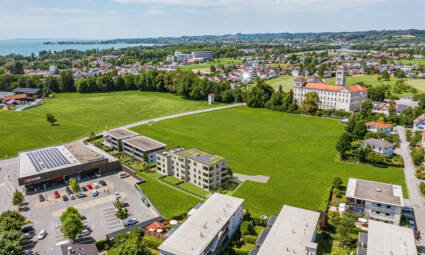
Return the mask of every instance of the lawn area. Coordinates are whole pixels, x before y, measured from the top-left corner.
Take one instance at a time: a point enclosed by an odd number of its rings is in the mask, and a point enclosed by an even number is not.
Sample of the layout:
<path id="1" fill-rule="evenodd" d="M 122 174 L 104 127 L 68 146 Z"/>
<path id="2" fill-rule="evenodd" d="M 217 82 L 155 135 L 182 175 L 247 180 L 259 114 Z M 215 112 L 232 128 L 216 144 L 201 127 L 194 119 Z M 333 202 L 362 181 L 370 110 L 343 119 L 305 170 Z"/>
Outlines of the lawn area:
<path id="1" fill-rule="evenodd" d="M 399 63 L 400 62 L 406 65 L 415 64 L 420 64 L 425 65 L 425 59 L 402 59 L 398 60 L 394 60 L 395 63 Z"/>
<path id="2" fill-rule="evenodd" d="M 227 65 L 240 64 L 243 62 L 239 59 L 227 58 L 222 58 L 206 63 L 196 64 L 183 66 L 179 68 L 186 70 L 199 69 L 208 68 L 212 65 L 216 66 L 221 64 L 223 65 Z"/>
<path id="3" fill-rule="evenodd" d="M 293 89 L 294 83 L 294 79 L 297 77 L 286 75 L 282 76 L 280 76 L 276 78 L 272 79 L 266 81 L 266 83 L 273 87 L 276 92 L 277 90 L 278 92 L 280 84 L 282 86 L 282 90 L 285 92 L 287 92 Z"/>
<path id="4" fill-rule="evenodd" d="M 131 91 L 124 92 L 98 93 L 87 94 L 71 93 L 58 94 L 55 98 L 47 99 L 44 105 L 29 109 L 21 112 L 15 111 L 0 111 L 0 135 L 2 139 L 0 143 L 0 159 L 9 156 L 16 156 L 19 151 L 72 141 L 89 135 L 91 131 L 100 132 L 107 127 L 112 128 L 142 120 L 211 107 L 204 101 L 193 101 L 185 100 L 178 96 L 167 93 Z M 46 120 L 46 113 L 52 113 L 58 121 L 59 126 L 51 126 Z"/>
<path id="5" fill-rule="evenodd" d="M 173 176 L 167 176 L 163 178 L 160 179 L 163 181 L 171 185 L 177 185 L 175 184 L 180 183 L 183 182 L 179 179 Z"/>
<path id="6" fill-rule="evenodd" d="M 170 218 L 174 216 L 178 216 L 184 214 L 192 208 L 201 201 L 201 200 L 186 194 L 178 191 L 162 183 L 157 180 L 159 174 L 155 173 L 154 175 L 144 172 L 139 172 L 139 175 L 147 181 L 139 185 L 144 194 L 154 203 L 157 208 L 165 218 Z"/>
<path id="7" fill-rule="evenodd" d="M 397 168 L 379 168 L 366 165 L 338 162 L 335 146 L 344 128 L 340 121 L 301 115 L 283 113 L 245 107 L 228 109 L 158 122 L 153 126 L 145 125 L 132 128 L 137 132 L 165 143 L 171 148 L 176 146 L 193 147 L 227 157 L 233 172 L 251 175 L 261 174 L 272 178 L 265 184 L 248 181 L 241 185 L 233 195 L 245 199 L 244 207 L 249 209 L 255 215 L 277 215 L 284 204 L 315 210 L 322 208 L 327 198 L 327 192 L 335 176 L 339 176 L 346 182 L 351 177 L 397 184 L 401 184 L 405 195 L 407 195 L 403 171 Z M 158 192 L 156 186 L 147 192 L 168 199 L 177 192 Z"/>
<path id="8" fill-rule="evenodd" d="M 197 195 L 201 197 L 205 197 L 209 192 L 193 184 L 186 182 L 185 182 L 178 185 L 176 186 L 179 187 L 181 189 L 193 194 Z"/>

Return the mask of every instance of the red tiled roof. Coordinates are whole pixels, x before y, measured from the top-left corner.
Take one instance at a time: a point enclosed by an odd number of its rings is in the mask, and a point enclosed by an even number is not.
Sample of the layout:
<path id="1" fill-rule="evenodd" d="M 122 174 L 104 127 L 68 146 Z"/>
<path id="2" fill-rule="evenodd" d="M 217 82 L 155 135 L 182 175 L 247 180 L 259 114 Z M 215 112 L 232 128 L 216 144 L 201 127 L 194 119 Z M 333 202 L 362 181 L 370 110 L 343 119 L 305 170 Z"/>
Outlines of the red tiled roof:
<path id="1" fill-rule="evenodd" d="M 368 122 L 364 124 L 367 126 L 375 126 L 382 129 L 386 128 L 390 128 L 393 126 L 389 124 L 386 124 L 378 122 L 370 121 L 372 122 Z"/>
<path id="2" fill-rule="evenodd" d="M 150 229 L 158 230 L 156 229 L 164 229 L 166 227 L 163 223 L 159 222 L 154 222 L 152 223 L 145 228 L 149 230 Z"/>
<path id="3" fill-rule="evenodd" d="M 307 83 L 305 86 L 305 88 L 308 88 L 320 90 L 337 91 L 341 90 L 343 88 L 342 86 L 338 86 L 332 85 L 326 83 L 320 82 L 316 82 L 318 83 Z"/>
<path id="4" fill-rule="evenodd" d="M 15 94 L 17 95 L 7 96 L 3 97 L 4 102 L 5 101 L 14 100 L 14 99 L 16 100 L 25 99 L 29 97 L 27 94 Z"/>
<path id="5" fill-rule="evenodd" d="M 368 89 L 358 84 L 354 84 L 356 85 L 347 86 L 346 89 L 351 92 L 354 92 L 366 90 Z"/>
<path id="6" fill-rule="evenodd" d="M 413 121 L 415 123 L 419 121 L 423 118 L 425 117 L 425 114 L 423 114 L 421 115 Z"/>

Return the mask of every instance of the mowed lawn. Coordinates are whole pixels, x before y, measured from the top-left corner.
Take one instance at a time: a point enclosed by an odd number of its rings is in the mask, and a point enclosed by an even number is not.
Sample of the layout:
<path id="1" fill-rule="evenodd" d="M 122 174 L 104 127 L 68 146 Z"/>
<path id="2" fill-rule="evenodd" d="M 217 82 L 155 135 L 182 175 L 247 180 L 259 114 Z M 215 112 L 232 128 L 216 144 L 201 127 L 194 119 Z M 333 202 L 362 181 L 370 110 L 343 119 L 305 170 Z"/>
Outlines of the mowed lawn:
<path id="1" fill-rule="evenodd" d="M 233 194 L 245 199 L 245 207 L 249 209 L 256 215 L 278 214 L 283 204 L 287 204 L 314 210 L 322 208 L 329 188 L 335 176 L 341 176 L 345 182 L 352 177 L 403 185 L 404 191 L 407 195 L 402 169 L 394 168 L 380 168 L 364 165 L 338 162 L 335 146 L 338 139 L 344 128 L 339 121 L 301 115 L 289 114 L 245 107 L 234 108 L 158 122 L 152 126 L 144 125 L 133 128 L 136 132 L 166 143 L 168 148 L 177 146 L 192 147 L 226 156 L 234 172 L 251 175 L 265 175 L 271 177 L 268 183 L 264 184 L 247 181 Z"/>
<path id="2" fill-rule="evenodd" d="M 208 68 L 209 69 L 211 65 L 217 66 L 221 64 L 224 65 L 229 65 L 240 64 L 243 62 L 239 59 L 227 58 L 220 58 L 219 59 L 215 59 L 215 60 L 210 62 L 197 64 L 187 65 L 178 68 L 180 68 L 186 70 L 199 69 Z"/>
<path id="3" fill-rule="evenodd" d="M 102 93 L 85 94 L 73 93 L 58 94 L 55 98 L 47 99 L 44 105 L 29 109 L 21 112 L 13 111 L 0 111 L 0 158 L 16 156 L 19 151 L 66 142 L 88 136 L 92 132 L 100 132 L 105 130 L 105 126 L 112 128 L 142 120 L 211 107 L 204 101 L 193 101 L 185 100 L 178 96 L 166 93 L 131 91 L 124 92 Z M 46 120 L 46 113 L 52 113 L 58 120 L 58 126 L 51 126 Z"/>

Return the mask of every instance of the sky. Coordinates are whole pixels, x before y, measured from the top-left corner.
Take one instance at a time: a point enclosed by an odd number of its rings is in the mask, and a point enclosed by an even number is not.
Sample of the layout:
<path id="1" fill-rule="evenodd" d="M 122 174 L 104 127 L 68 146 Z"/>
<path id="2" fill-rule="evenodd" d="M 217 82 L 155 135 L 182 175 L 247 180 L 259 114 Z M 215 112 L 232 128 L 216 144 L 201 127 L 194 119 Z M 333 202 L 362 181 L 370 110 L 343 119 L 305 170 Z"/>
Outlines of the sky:
<path id="1" fill-rule="evenodd" d="M 332 32 L 414 28 L 419 29 L 425 29 L 425 0 L 0 0 L 0 40 L 22 38 L 63 39 L 67 38 L 78 39 L 144 38 L 149 37 L 194 35 L 213 35 L 243 33 L 314 32 Z"/>

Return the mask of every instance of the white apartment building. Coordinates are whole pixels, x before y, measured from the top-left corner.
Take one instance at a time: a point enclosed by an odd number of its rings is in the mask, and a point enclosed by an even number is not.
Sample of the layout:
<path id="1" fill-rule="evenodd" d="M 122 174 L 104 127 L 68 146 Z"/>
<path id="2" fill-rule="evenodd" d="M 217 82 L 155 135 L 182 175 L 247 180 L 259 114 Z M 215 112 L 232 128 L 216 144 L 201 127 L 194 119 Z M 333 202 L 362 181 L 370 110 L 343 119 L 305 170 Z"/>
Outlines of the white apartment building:
<path id="1" fill-rule="evenodd" d="M 367 88 L 360 85 L 350 85 L 346 86 L 332 85 L 325 83 L 321 81 L 317 82 L 306 82 L 304 78 L 300 77 L 295 80 L 294 85 L 294 97 L 298 104 L 301 105 L 305 97 L 305 94 L 312 92 L 316 92 L 318 94 L 320 102 L 319 103 L 319 109 L 331 109 L 342 110 L 352 112 L 360 110 L 361 103 L 366 100 L 367 96 Z"/>
<path id="2" fill-rule="evenodd" d="M 400 224 L 402 209 L 404 206 L 402 189 L 400 185 L 395 185 L 370 181 L 351 178 L 349 179 L 346 191 L 347 205 L 347 211 L 353 213 L 362 215 L 366 218 L 391 224 L 398 225 Z"/>
<path id="3" fill-rule="evenodd" d="M 161 152 L 156 154 L 157 170 L 161 174 L 169 176 L 173 176 L 183 181 L 191 183 L 203 189 L 210 191 L 218 188 L 228 180 L 229 176 L 227 168 L 227 159 L 219 155 L 215 155 L 193 148 L 186 149 L 180 148 L 175 148 L 170 150 Z"/>
<path id="4" fill-rule="evenodd" d="M 138 134 L 134 132 L 124 128 L 118 128 L 120 129 L 115 129 L 103 132 L 103 144 L 106 146 L 114 149 L 114 151 L 122 151 L 122 142 L 123 140 L 137 136 Z"/>
<path id="5" fill-rule="evenodd" d="M 233 234 L 237 231 L 238 227 L 242 221 L 243 213 L 243 199 L 233 197 L 221 194 L 214 193 L 202 206 L 179 227 L 158 247 L 161 255 L 218 255 L 222 254 L 225 245 L 231 238 Z"/>
<path id="6" fill-rule="evenodd" d="M 147 162 L 147 163 L 151 164 L 156 162 L 156 154 L 162 152 L 165 148 L 166 144 L 165 144 L 144 136 L 134 136 L 136 137 L 129 138 L 122 141 L 122 145 L 123 151 L 126 154 L 136 158 L 136 159 Z"/>
<path id="7" fill-rule="evenodd" d="M 320 213 L 290 206 L 284 205 L 278 216 L 272 216 L 269 221 L 268 226 L 264 229 L 256 243 L 257 248 L 252 250 L 249 254 L 266 255 L 297 254 L 304 255 L 316 255 L 317 253 L 318 244 L 316 243 L 317 229 Z"/>

